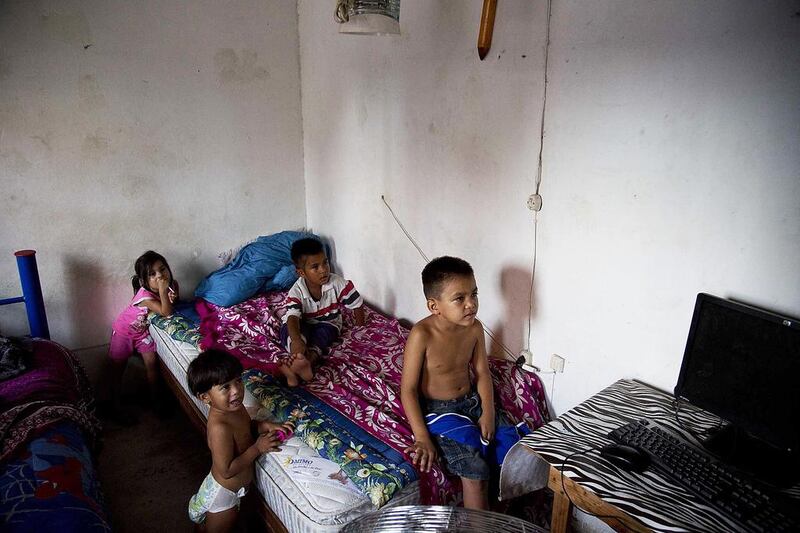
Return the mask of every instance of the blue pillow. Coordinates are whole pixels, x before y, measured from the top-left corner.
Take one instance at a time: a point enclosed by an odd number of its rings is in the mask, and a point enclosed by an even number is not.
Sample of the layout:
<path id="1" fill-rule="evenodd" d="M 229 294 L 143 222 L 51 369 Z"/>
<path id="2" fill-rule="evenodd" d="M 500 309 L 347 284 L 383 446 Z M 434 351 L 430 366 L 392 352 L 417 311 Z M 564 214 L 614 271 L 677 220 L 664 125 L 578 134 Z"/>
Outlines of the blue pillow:
<path id="1" fill-rule="evenodd" d="M 285 231 L 267 236 L 261 236 L 255 241 L 243 247 L 231 262 L 208 276 L 200 283 L 195 291 L 195 296 L 220 306 L 227 307 L 237 304 L 263 291 L 288 289 L 297 279 L 296 271 L 291 259 L 291 246 L 297 240 L 303 238 L 320 238 L 308 232 Z"/>

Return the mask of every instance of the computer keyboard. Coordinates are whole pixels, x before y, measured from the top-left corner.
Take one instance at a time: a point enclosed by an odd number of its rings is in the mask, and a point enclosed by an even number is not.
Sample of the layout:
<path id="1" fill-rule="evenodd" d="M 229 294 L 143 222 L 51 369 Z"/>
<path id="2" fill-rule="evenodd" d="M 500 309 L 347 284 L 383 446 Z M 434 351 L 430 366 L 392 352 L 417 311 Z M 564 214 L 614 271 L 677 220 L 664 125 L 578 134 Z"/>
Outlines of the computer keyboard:
<path id="1" fill-rule="evenodd" d="M 740 523 L 746 531 L 767 532 L 800 531 L 800 525 L 775 507 L 770 497 L 757 487 L 746 477 L 688 443 L 669 431 L 648 420 L 641 420 L 626 424 L 610 432 L 608 436 L 617 443 L 635 447 L 649 455 L 653 465 L 699 496 L 705 502 L 717 508 Z"/>

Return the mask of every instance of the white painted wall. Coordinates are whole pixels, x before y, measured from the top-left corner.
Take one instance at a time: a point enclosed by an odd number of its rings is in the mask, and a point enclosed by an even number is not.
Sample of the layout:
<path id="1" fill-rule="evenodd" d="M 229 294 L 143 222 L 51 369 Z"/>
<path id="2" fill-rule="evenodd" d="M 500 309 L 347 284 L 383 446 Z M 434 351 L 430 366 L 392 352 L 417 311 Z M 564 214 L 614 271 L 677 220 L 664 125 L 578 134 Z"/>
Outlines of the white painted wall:
<path id="1" fill-rule="evenodd" d="M 0 297 L 20 295 L 13 250 L 36 248 L 52 337 L 72 348 L 108 342 L 111 321 L 132 296 L 129 279 L 137 256 L 150 247 L 165 255 L 187 295 L 203 275 L 216 267 L 216 253 L 258 235 L 305 224 L 297 16 L 294 2 L 254 0 L 236 2 L 102 1 L 47 1 L 37 2 L 0 2 L 0 169 L 2 225 L 0 229 Z M 5 334 L 28 331 L 22 306 L 0 308 L 0 328 Z"/>
<path id="2" fill-rule="evenodd" d="M 429 258 L 447 254 L 465 257 L 473 265 L 482 299 L 482 320 L 518 352 L 526 335 L 534 224 L 524 204 L 533 184 L 538 154 L 544 38 L 544 4 L 504 1 L 498 9 L 492 53 L 483 63 L 477 60 L 476 37 L 482 2 L 402 2 L 401 11 L 402 36 L 376 37 L 340 35 L 330 12 L 316 2 L 301 1 L 299 5 L 308 222 L 314 230 L 331 236 L 336 244 L 336 259 L 367 299 L 386 311 L 414 322 L 426 314 L 419 274 L 425 262 L 401 232 L 380 199 L 383 194 Z"/>
<path id="3" fill-rule="evenodd" d="M 660 2 L 555 0 L 553 5 L 543 182 L 544 208 L 539 217 L 539 243 L 530 344 L 538 363 L 547 366 L 551 352 L 567 357 L 566 373 L 544 378 L 560 413 L 621 377 L 635 377 L 668 390 L 675 385 L 696 292 L 705 291 L 800 316 L 800 42 L 800 20 L 793 2 L 705 1 Z M 447 253 L 463 256 L 474 265 L 482 298 L 481 317 L 515 352 L 525 345 L 534 226 L 524 200 L 532 191 L 538 149 L 546 14 L 544 1 L 499 2 L 491 54 L 478 62 L 475 45 L 482 2 L 401 2 L 401 37 L 339 36 L 330 10 L 313 1 L 300 0 L 299 9 L 307 211 L 310 227 L 335 239 L 337 261 L 369 300 L 397 316 L 416 320 L 426 315 L 418 275 L 424 263 L 379 201 L 383 193 L 429 257 Z"/>
<path id="4" fill-rule="evenodd" d="M 465 256 L 475 267 L 482 298 L 481 318 L 515 352 L 526 345 L 534 225 L 524 201 L 534 188 L 544 73 L 546 3 L 506 0 L 499 5 L 491 54 L 481 63 L 474 47 L 482 2 L 402 0 L 401 37 L 339 36 L 330 4 L 300 0 L 298 17 L 292 2 L 149 2 L 6 2 L 0 5 L 0 176 L 3 186 L 0 238 L 0 297 L 19 294 L 13 250 L 37 248 L 53 337 L 74 348 L 106 342 L 110 321 L 126 302 L 133 259 L 148 247 L 164 252 L 187 291 L 215 265 L 215 252 L 256 235 L 307 224 L 335 240 L 337 263 L 369 300 L 388 312 L 413 321 L 426 314 L 418 277 L 424 263 L 379 200 L 383 194 L 430 258 L 444 253 Z M 555 0 L 553 8 L 539 244 L 530 343 L 539 365 L 555 352 L 567 357 L 566 373 L 555 378 L 554 405 L 560 413 L 621 376 L 633 376 L 669 390 L 674 384 L 696 292 L 709 291 L 800 316 L 800 206 L 800 22 L 790 2 L 706 1 L 663 2 Z M 24 310 L 0 308 L 0 327 L 8 333 L 23 331 Z M 302 68 L 302 124 L 300 117 L 300 64 Z"/>

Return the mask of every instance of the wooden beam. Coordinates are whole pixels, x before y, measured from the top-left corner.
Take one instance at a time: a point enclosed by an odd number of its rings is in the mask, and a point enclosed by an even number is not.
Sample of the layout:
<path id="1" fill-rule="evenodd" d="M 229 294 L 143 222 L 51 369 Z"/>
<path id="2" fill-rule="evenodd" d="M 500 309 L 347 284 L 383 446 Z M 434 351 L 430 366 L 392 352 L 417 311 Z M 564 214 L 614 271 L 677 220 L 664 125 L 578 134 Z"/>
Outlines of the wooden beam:
<path id="1" fill-rule="evenodd" d="M 497 0 L 484 0 L 480 24 L 477 47 L 480 60 L 483 60 L 490 50 L 493 32 L 497 2 Z"/>

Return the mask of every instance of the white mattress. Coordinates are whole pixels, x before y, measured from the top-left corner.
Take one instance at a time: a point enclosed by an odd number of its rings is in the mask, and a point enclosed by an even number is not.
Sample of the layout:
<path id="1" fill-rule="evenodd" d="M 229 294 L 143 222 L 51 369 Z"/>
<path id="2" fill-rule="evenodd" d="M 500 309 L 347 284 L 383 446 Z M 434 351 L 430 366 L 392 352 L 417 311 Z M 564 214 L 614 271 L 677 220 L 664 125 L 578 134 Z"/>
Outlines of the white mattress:
<path id="1" fill-rule="evenodd" d="M 257 487 L 267 504 L 290 532 L 329 532 L 336 531 L 359 516 L 375 510 L 367 496 L 350 480 L 344 477 L 344 482 L 328 476 L 341 470 L 338 465 L 320 456 L 318 452 L 295 437 L 283 443 L 281 452 L 264 454 L 256 462 L 255 477 Z M 186 381 L 186 370 L 189 364 L 199 353 L 196 347 L 188 343 L 174 340 L 164 331 L 152 325 L 149 330 L 156 343 L 159 356 L 185 392 L 206 416 L 209 408 L 189 393 Z M 406 487 L 389 502 L 388 506 L 415 504 L 419 502 L 418 481 Z M 245 399 L 245 404 L 250 404 L 256 400 L 251 396 Z"/>

